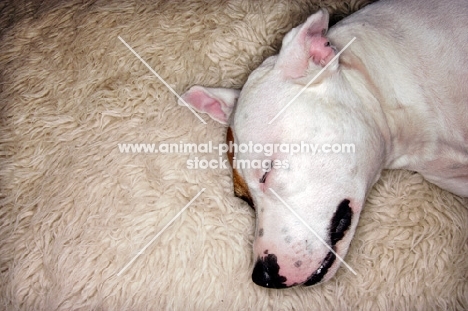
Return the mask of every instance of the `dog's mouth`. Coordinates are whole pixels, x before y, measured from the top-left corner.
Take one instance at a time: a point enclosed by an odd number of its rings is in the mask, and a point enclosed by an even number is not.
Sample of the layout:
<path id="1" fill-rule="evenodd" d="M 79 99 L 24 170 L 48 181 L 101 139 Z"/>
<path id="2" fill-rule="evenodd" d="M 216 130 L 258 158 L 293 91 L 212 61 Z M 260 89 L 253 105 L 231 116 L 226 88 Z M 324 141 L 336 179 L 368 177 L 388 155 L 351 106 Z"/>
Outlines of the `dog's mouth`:
<path id="1" fill-rule="evenodd" d="M 335 253 L 330 251 L 322 262 L 319 268 L 303 283 L 296 283 L 292 285 L 286 285 L 287 278 L 279 274 L 279 266 L 277 263 L 277 257 L 273 254 L 269 254 L 265 258 L 257 260 L 252 276 L 254 283 L 263 287 L 272 288 L 283 288 L 301 285 L 306 286 L 310 286 L 321 282 L 328 271 L 335 261 L 336 257 Z"/>
<path id="2" fill-rule="evenodd" d="M 346 232 L 349 228 L 351 224 L 353 212 L 349 205 L 350 200 L 346 199 L 339 204 L 331 223 L 330 234 L 331 246 L 334 252 L 335 250 L 335 245 L 341 240 L 342 240 Z M 336 259 L 336 253 L 330 251 L 322 262 L 320 266 L 309 278 L 303 285 L 306 286 L 310 286 L 319 283 L 324 277 L 327 273 L 330 267 L 332 266 Z"/>
<path id="3" fill-rule="evenodd" d="M 301 285 L 306 286 L 310 286 L 318 283 L 321 282 L 324 277 L 327 273 L 330 267 L 332 266 L 336 259 L 336 255 L 334 253 L 330 251 L 322 262 L 320 266 L 309 278 L 306 282 Z"/>

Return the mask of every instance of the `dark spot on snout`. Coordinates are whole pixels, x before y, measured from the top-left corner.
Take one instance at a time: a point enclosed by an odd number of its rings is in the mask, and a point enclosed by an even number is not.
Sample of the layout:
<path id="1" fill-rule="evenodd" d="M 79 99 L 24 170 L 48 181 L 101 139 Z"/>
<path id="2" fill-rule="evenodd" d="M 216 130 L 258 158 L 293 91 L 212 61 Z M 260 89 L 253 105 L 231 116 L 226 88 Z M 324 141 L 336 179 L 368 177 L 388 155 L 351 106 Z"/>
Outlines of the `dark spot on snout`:
<path id="1" fill-rule="evenodd" d="M 333 246 L 344 237 L 345 233 L 350 227 L 353 213 L 349 205 L 350 201 L 345 198 L 339 205 L 332 219 L 329 232 L 330 232 L 330 239 Z"/>
<path id="2" fill-rule="evenodd" d="M 279 275 L 279 266 L 277 262 L 277 256 L 273 254 L 268 254 L 267 256 L 262 258 L 258 258 L 253 271 L 252 275 L 252 279 L 254 283 L 260 286 L 270 288 L 284 288 L 288 287 L 284 284 L 286 282 L 287 278 L 283 276 Z"/>
<path id="3" fill-rule="evenodd" d="M 294 265 L 294 266 L 298 268 L 302 265 L 302 261 L 299 260 L 295 262 Z"/>
<path id="4" fill-rule="evenodd" d="M 258 234 L 259 237 L 262 237 L 264 233 L 264 229 L 262 228 L 260 228 Z"/>

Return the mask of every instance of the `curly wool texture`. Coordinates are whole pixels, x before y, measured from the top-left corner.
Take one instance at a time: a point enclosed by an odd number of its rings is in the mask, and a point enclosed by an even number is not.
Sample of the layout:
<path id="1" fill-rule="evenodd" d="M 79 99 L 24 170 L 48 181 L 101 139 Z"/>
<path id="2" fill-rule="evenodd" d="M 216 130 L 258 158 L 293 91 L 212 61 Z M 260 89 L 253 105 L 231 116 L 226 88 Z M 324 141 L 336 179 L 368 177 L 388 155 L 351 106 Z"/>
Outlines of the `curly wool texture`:
<path id="1" fill-rule="evenodd" d="M 133 3 L 124 1 L 75 1 L 26 2 L 3 4 L 0 25 L 8 27 L 1 32 L 0 200 L 0 308 L 4 310 L 416 310 L 468 310 L 468 202 L 425 182 L 420 175 L 404 171 L 386 171 L 370 194 L 346 261 L 357 273 L 356 277 L 344 267 L 327 283 L 309 288 L 270 290 L 258 287 L 251 282 L 254 213 L 233 195 L 229 169 L 189 170 L 186 163 L 189 158 L 218 159 L 217 154 L 178 154 L 120 153 L 118 143 L 222 143 L 226 129 L 205 117 L 208 125 L 203 125 L 188 109 L 177 105 L 175 96 L 117 39 L 120 35 L 162 77 L 180 94 L 193 84 L 241 88 L 250 72 L 268 56 L 277 52 L 284 34 L 320 7 L 329 8 L 334 21 L 365 5 L 367 1 L 153 1 Z M 174 223 L 121 275 L 116 274 L 203 188 L 207 188 Z"/>

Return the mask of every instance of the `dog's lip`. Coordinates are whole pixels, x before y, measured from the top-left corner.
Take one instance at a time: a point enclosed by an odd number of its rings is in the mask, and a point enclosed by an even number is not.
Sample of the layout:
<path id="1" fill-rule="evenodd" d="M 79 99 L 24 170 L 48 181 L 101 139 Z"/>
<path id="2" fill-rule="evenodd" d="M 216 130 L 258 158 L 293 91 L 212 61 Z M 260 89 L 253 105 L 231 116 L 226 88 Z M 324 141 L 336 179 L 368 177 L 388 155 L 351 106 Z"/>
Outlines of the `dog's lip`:
<path id="1" fill-rule="evenodd" d="M 336 257 L 335 253 L 330 251 L 327 255 L 322 262 L 320 266 L 302 285 L 306 286 L 310 286 L 319 283 L 327 273 L 330 267 L 334 264 Z"/>

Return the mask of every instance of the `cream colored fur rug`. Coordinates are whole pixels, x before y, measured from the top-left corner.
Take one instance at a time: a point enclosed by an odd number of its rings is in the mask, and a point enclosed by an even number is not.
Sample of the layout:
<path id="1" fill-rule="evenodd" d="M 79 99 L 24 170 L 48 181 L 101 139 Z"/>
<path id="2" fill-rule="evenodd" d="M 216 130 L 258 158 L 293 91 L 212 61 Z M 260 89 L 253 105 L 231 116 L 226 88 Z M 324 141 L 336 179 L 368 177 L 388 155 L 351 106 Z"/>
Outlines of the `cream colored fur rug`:
<path id="1" fill-rule="evenodd" d="M 129 1 L 75 1 L 25 2 L 26 6 L 3 4 L 1 24 L 9 29 L 2 29 L 0 64 L 1 145 L 0 270 L 0 308 L 4 310 L 468 310 L 468 202 L 425 182 L 419 175 L 404 171 L 386 172 L 371 192 L 346 261 L 358 272 L 356 277 L 343 266 L 331 281 L 314 287 L 271 291 L 251 283 L 254 215 L 246 204 L 234 197 L 229 169 L 189 170 L 185 162 L 196 157 L 207 159 L 217 158 L 217 154 L 127 154 L 119 152 L 118 143 L 221 143 L 226 129 L 206 117 L 207 125 L 203 125 L 188 109 L 177 105 L 176 98 L 119 40 L 119 35 L 180 94 L 193 84 L 212 86 L 241 87 L 247 76 L 264 58 L 276 52 L 284 33 L 301 22 L 318 8 L 313 1 L 150 1 L 134 4 Z M 203 188 L 207 189 L 120 276 L 116 274 Z M 314 2 L 332 11 L 336 20 L 364 4 L 326 1 Z"/>

